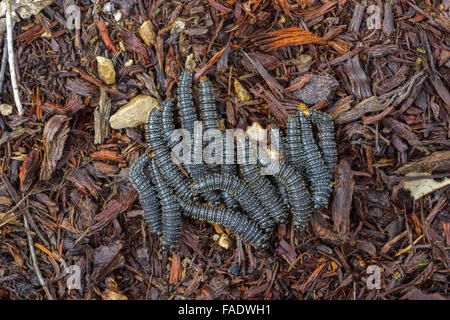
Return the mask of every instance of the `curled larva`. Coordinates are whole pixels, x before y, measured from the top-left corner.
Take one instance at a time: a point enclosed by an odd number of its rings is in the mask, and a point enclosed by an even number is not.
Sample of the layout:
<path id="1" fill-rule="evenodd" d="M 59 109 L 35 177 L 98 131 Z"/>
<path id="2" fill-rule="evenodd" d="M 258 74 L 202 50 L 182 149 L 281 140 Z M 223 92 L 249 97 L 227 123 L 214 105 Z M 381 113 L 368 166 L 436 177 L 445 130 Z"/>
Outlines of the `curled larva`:
<path id="1" fill-rule="evenodd" d="M 147 155 L 143 155 L 133 164 L 130 170 L 130 179 L 132 183 L 137 191 L 139 196 L 139 200 L 144 211 L 144 216 L 150 227 L 152 232 L 159 236 L 162 234 L 161 223 L 161 208 L 155 191 L 148 176 L 146 169 L 149 163 L 149 158 Z"/>
<path id="2" fill-rule="evenodd" d="M 247 182 L 251 189 L 257 196 L 272 218 L 279 223 L 285 223 L 288 215 L 288 210 L 282 200 L 280 195 L 266 176 L 261 175 L 261 171 L 258 165 L 250 163 L 248 161 L 240 165 L 240 170 L 243 176 L 245 182 Z M 249 152 L 249 144 L 247 139 L 242 136 L 237 139 L 237 148 L 239 153 L 247 155 Z"/>
<path id="3" fill-rule="evenodd" d="M 309 119 L 304 114 L 303 110 L 299 110 L 298 115 L 300 126 L 302 142 L 302 148 L 306 171 L 310 186 L 315 209 L 319 209 L 324 206 L 327 205 L 329 196 L 331 192 L 331 176 L 328 171 L 320 152 L 314 140 L 311 123 Z"/>
<path id="4" fill-rule="evenodd" d="M 153 109 L 150 114 L 147 126 L 147 134 L 149 142 L 156 159 L 158 166 L 160 169 L 162 174 L 170 186 L 177 192 L 178 196 L 186 200 L 199 198 L 190 191 L 190 185 L 189 181 L 172 161 L 169 150 L 163 140 L 161 128 L 161 111 L 158 109 Z"/>
<path id="5" fill-rule="evenodd" d="M 194 219 L 204 221 L 211 223 L 215 223 L 223 227 L 229 228 L 231 232 L 240 238 L 258 247 L 265 248 L 267 247 L 268 236 L 259 229 L 257 225 L 243 214 L 233 210 L 217 207 L 196 204 L 192 202 L 184 201 L 178 198 L 178 202 L 186 215 Z"/>
<path id="6" fill-rule="evenodd" d="M 266 170 L 280 180 L 285 185 L 291 206 L 291 211 L 293 215 L 293 222 L 297 229 L 303 229 L 309 221 L 310 216 L 312 212 L 312 204 L 311 197 L 300 174 L 291 166 L 276 159 L 276 160 L 271 159 L 265 152 L 258 152 L 258 161 Z"/>
<path id="7" fill-rule="evenodd" d="M 286 139 L 285 152 L 287 156 L 287 162 L 293 167 L 303 176 L 305 176 L 305 166 L 303 157 L 302 152 L 301 140 L 300 136 L 298 119 L 295 115 L 290 117 L 289 118 L 286 127 Z"/>
<path id="8" fill-rule="evenodd" d="M 335 133 L 334 132 L 334 123 L 328 114 L 315 110 L 311 110 L 311 121 L 317 129 L 318 144 L 322 152 L 324 161 L 328 171 L 332 171 L 337 162 L 337 157 L 336 144 L 334 140 Z"/>
<path id="9" fill-rule="evenodd" d="M 225 191 L 235 198 L 239 203 L 240 207 L 245 211 L 250 218 L 258 224 L 261 228 L 267 232 L 271 231 L 274 225 L 274 222 L 256 195 L 251 190 L 248 185 L 237 177 L 224 174 L 214 174 L 199 180 L 193 184 L 192 189 L 193 192 L 203 192 L 209 190 L 216 190 Z"/>
<path id="10" fill-rule="evenodd" d="M 167 185 L 160 171 L 154 158 L 151 161 L 151 174 L 161 203 L 162 211 L 162 235 L 161 248 L 165 251 L 176 244 L 179 238 L 181 230 L 181 217 L 179 204 L 176 200 L 172 190 Z"/>

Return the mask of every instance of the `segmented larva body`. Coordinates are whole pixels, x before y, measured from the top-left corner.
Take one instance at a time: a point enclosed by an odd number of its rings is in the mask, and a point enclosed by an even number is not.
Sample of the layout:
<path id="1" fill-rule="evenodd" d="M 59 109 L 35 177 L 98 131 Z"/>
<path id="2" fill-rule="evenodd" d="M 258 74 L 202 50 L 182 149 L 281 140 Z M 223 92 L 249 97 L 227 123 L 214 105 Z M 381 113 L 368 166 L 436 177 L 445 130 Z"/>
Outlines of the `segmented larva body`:
<path id="1" fill-rule="evenodd" d="M 223 153 L 224 151 L 223 163 L 221 166 L 221 172 L 224 173 L 232 175 L 237 175 L 237 171 L 236 158 L 234 150 L 234 145 L 233 143 L 232 148 L 228 148 L 226 144 L 224 144 Z M 227 162 L 233 162 L 231 163 L 225 163 Z M 231 159 L 232 160 L 227 160 L 227 159 Z"/>
<path id="2" fill-rule="evenodd" d="M 298 118 L 295 116 L 291 116 L 288 120 L 286 128 L 286 138 L 285 153 L 287 156 L 287 162 L 292 166 L 303 176 L 305 176 L 305 166 L 303 157 L 302 152 L 302 148 L 301 144 L 302 144 L 300 136 Z"/>
<path id="3" fill-rule="evenodd" d="M 204 130 L 214 129 L 218 130 L 218 118 L 215 100 L 213 95 L 210 81 L 205 77 L 200 77 L 200 108 L 203 124 Z M 221 192 L 221 196 L 228 208 L 236 208 L 238 207 L 237 203 L 234 198 L 225 192 Z M 225 165 L 217 166 L 211 169 L 212 172 L 218 172 L 219 170 L 223 172 L 222 167 L 229 167 L 229 165 Z M 215 141 L 212 138 L 211 141 Z"/>
<path id="4" fill-rule="evenodd" d="M 262 175 L 258 165 L 247 162 L 239 166 L 244 179 L 248 184 L 252 190 L 257 196 L 272 218 L 278 223 L 285 223 L 288 215 L 288 210 L 276 189 L 269 180 L 269 179 Z M 237 140 L 237 148 L 241 154 L 248 154 L 249 148 L 248 139 L 241 139 L 243 138 Z"/>
<path id="5" fill-rule="evenodd" d="M 272 176 L 269 176 L 269 179 L 275 184 L 278 191 L 282 199 L 285 206 L 289 209 L 291 208 L 287 191 L 283 182 L 276 177 Z M 274 130 L 278 130 L 280 132 L 278 144 L 278 150 L 281 155 L 280 156 L 280 162 L 286 163 L 286 138 L 282 136 L 280 131 L 278 127 L 271 127 L 270 131 Z M 274 143 L 275 142 L 271 141 L 272 146 L 270 147 L 274 148 Z M 272 133 L 271 132 L 271 137 L 273 137 Z"/>
<path id="6" fill-rule="evenodd" d="M 206 131 L 212 129 L 218 130 L 218 116 L 215 102 L 211 87 L 210 81 L 205 77 L 200 77 L 200 109 L 203 127 Z M 217 166 L 210 169 L 213 172 L 220 172 L 220 166 Z M 210 139 L 211 142 L 215 141 L 215 137 Z M 214 153 L 211 155 L 214 156 Z"/>
<path id="7" fill-rule="evenodd" d="M 151 162 L 151 174 L 161 203 L 162 211 L 162 237 L 161 246 L 162 250 L 166 250 L 175 245 L 179 238 L 181 230 L 181 221 L 180 206 L 176 200 L 172 190 L 168 186 L 164 180 L 156 161 L 153 158 Z"/>
<path id="8" fill-rule="evenodd" d="M 188 171 L 193 181 L 196 182 L 198 181 L 209 174 L 204 164 L 197 164 L 191 163 L 188 167 Z M 221 202 L 219 194 L 215 191 L 206 191 L 201 194 L 202 196 L 206 201 L 215 205 L 217 205 L 221 204 Z M 199 147 L 198 145 L 194 143 L 193 150 L 192 158 L 191 159 L 193 163 L 194 159 L 194 154 L 198 154 L 197 153 L 197 148 L 201 148 L 198 152 L 202 152 L 203 150 L 201 144 Z"/>
<path id="9" fill-rule="evenodd" d="M 218 117 L 214 98 L 211 87 L 210 81 L 205 77 L 200 78 L 200 108 L 203 124 L 205 130 L 212 129 L 218 129 Z"/>
<path id="10" fill-rule="evenodd" d="M 143 155 L 131 167 L 129 176 L 131 181 L 138 193 L 140 203 L 144 212 L 144 217 L 150 226 L 152 232 L 159 236 L 162 234 L 161 221 L 161 207 L 155 191 L 146 171 L 146 169 L 149 163 L 149 159 L 147 155 Z"/>
<path id="11" fill-rule="evenodd" d="M 173 162 L 170 155 L 170 152 L 164 142 L 162 137 L 161 124 L 161 111 L 155 108 L 151 111 L 147 125 L 147 134 L 148 140 L 156 159 L 158 166 L 160 169 L 162 174 L 168 183 L 177 193 L 182 198 L 188 200 L 197 198 L 197 196 L 193 194 L 190 188 L 190 184 L 188 180 Z"/>
<path id="12" fill-rule="evenodd" d="M 234 197 L 238 201 L 241 208 L 247 213 L 250 218 L 258 224 L 261 228 L 267 232 L 271 231 L 274 225 L 274 222 L 256 195 L 251 190 L 247 183 L 243 182 L 237 177 L 224 174 L 213 174 L 196 182 L 192 187 L 192 192 L 203 192 L 209 190 L 216 190 L 225 191 Z"/>
<path id="13" fill-rule="evenodd" d="M 240 238 L 258 247 L 264 248 L 267 247 L 268 236 L 258 228 L 257 224 L 247 218 L 244 214 L 228 209 L 203 205 L 199 205 L 194 203 L 178 199 L 178 202 L 185 214 L 190 217 L 197 220 L 206 221 L 210 223 L 215 223 L 223 227 L 229 228 L 231 232 Z"/>
<path id="14" fill-rule="evenodd" d="M 322 158 L 319 150 L 314 140 L 311 123 L 309 119 L 305 115 L 302 110 L 298 111 L 298 115 L 301 133 L 303 155 L 306 167 L 307 176 L 311 187 L 312 196 L 314 204 L 314 208 L 317 209 L 327 205 L 329 196 L 331 192 L 331 176 L 328 171 Z"/>
<path id="15" fill-rule="evenodd" d="M 177 91 L 178 99 L 178 108 L 181 120 L 182 127 L 188 130 L 192 138 L 194 130 L 194 123 L 197 119 L 192 94 L 192 71 L 187 69 L 182 72 L 179 83 Z"/>
<path id="16" fill-rule="evenodd" d="M 260 152 L 258 158 L 260 164 L 270 172 L 284 184 L 286 188 L 291 206 L 291 211 L 293 215 L 293 222 L 297 229 L 303 229 L 309 221 L 310 216 L 312 212 L 312 204 L 311 197 L 300 174 L 291 166 L 283 162 L 271 159 L 267 154 Z"/>
<path id="17" fill-rule="evenodd" d="M 233 176 L 237 176 L 237 170 L 236 159 L 234 149 L 234 142 L 233 140 L 230 146 L 226 143 L 226 139 L 224 139 L 223 152 L 223 163 L 221 166 L 221 172 Z M 225 202 L 228 208 L 237 209 L 239 206 L 235 199 L 224 191 L 221 195 Z"/>
<path id="18" fill-rule="evenodd" d="M 336 144 L 334 140 L 335 134 L 334 127 L 334 123 L 328 114 L 324 113 L 320 111 L 312 110 L 310 118 L 312 123 L 316 126 L 317 130 L 318 144 L 322 152 L 324 161 L 328 171 L 332 171 L 337 162 L 337 157 Z"/>
<path id="19" fill-rule="evenodd" d="M 182 125 L 184 129 L 188 130 L 191 136 L 192 145 L 191 164 L 187 165 L 187 170 L 189 173 L 191 178 L 195 181 L 202 177 L 205 177 L 208 173 L 203 163 L 197 165 L 194 160 L 194 155 L 203 153 L 203 147 L 202 143 L 195 143 L 198 139 L 202 139 L 202 137 L 194 137 L 195 120 L 197 119 L 192 96 L 192 71 L 187 69 L 182 72 L 177 90 L 178 96 L 178 107 Z M 221 203 L 219 195 L 215 192 L 207 192 L 201 195 L 205 198 L 205 200 L 216 205 Z"/>
<path id="20" fill-rule="evenodd" d="M 179 141 L 172 141 L 171 137 L 173 133 L 176 128 L 174 123 L 173 121 L 174 105 L 173 100 L 169 99 L 165 100 L 162 106 L 161 117 L 161 128 L 164 140 L 171 151 L 174 147 L 178 142 Z"/>

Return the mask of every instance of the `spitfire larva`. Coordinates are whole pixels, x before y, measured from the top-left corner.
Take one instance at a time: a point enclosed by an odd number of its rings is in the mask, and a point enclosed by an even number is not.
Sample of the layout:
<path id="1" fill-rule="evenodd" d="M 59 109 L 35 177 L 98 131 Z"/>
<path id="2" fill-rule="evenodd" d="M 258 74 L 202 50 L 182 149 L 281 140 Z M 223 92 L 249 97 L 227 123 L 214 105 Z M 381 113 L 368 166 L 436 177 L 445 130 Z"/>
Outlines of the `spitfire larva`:
<path id="1" fill-rule="evenodd" d="M 305 176 L 305 169 L 304 158 L 302 154 L 302 145 L 301 147 L 302 142 L 301 140 L 298 120 L 296 116 L 291 116 L 288 120 L 286 128 L 286 140 L 285 151 L 287 155 L 287 162 L 292 166 L 303 176 Z"/>
<path id="2" fill-rule="evenodd" d="M 149 163 L 149 159 L 147 155 L 143 155 L 134 163 L 130 170 L 130 179 L 138 193 L 140 202 L 143 210 L 144 210 L 144 217 L 150 226 L 152 232 L 159 236 L 162 234 L 161 223 L 161 207 L 157 197 L 156 193 L 146 170 Z"/>
<path id="3" fill-rule="evenodd" d="M 273 127 L 270 129 L 271 143 L 271 148 L 276 150 L 275 146 L 275 141 L 272 141 L 272 139 L 278 139 L 278 154 L 279 152 L 278 159 L 282 162 L 286 162 L 286 146 L 285 148 L 286 142 L 286 138 L 281 133 L 278 127 Z M 284 203 L 287 208 L 290 209 L 290 205 L 288 195 L 286 189 L 284 185 L 278 178 L 273 176 L 269 176 L 269 179 L 275 184 Z M 278 131 L 279 134 L 274 133 Z"/>
<path id="4" fill-rule="evenodd" d="M 328 114 L 320 111 L 312 110 L 310 118 L 312 123 L 317 129 L 318 144 L 322 152 L 324 161 L 327 167 L 328 171 L 332 171 L 337 162 L 337 158 L 336 145 L 334 139 L 334 125 L 333 121 Z"/>
<path id="5" fill-rule="evenodd" d="M 195 132 L 196 111 L 195 111 L 192 94 L 192 70 L 187 69 L 182 72 L 178 88 L 178 109 L 180 114 L 182 126 L 184 129 L 188 130 L 191 135 L 192 146 L 191 164 L 187 165 L 188 172 L 193 180 L 195 181 L 202 177 L 206 176 L 208 173 L 203 163 L 199 164 L 195 164 L 194 157 L 197 154 L 202 154 L 203 144 L 196 142 L 202 140 L 201 137 L 194 136 Z M 220 196 L 215 192 L 206 192 L 201 195 L 209 202 L 215 204 L 220 204 Z"/>
<path id="6" fill-rule="evenodd" d="M 249 220 L 246 216 L 238 212 L 232 210 L 219 207 L 214 207 L 205 205 L 201 205 L 179 199 L 178 202 L 186 215 L 194 219 L 211 223 L 215 223 L 223 227 L 229 228 L 231 232 L 246 241 L 258 247 L 265 248 L 267 245 L 268 236 L 260 230 L 254 222 Z"/>
<path id="7" fill-rule="evenodd" d="M 192 137 L 194 130 L 194 123 L 196 120 L 196 114 L 193 101 L 192 92 L 192 70 L 187 69 L 182 72 L 180 79 L 179 84 L 177 91 L 178 97 L 178 108 L 180 115 L 183 128 L 189 131 Z"/>
<path id="8" fill-rule="evenodd" d="M 173 162 L 169 154 L 168 148 L 162 138 L 162 134 L 160 126 L 161 122 L 161 111 L 155 108 L 150 112 L 147 128 L 147 134 L 150 146 L 151 146 L 157 162 L 162 174 L 169 184 L 177 193 L 182 199 L 193 199 L 198 198 L 190 191 L 190 184 L 187 179 Z"/>
<path id="9" fill-rule="evenodd" d="M 281 197 L 269 180 L 266 176 L 261 175 L 260 169 L 257 164 L 245 163 L 239 166 L 244 179 L 248 184 L 252 190 L 258 197 L 272 218 L 278 223 L 284 223 L 286 220 L 288 215 L 288 211 L 281 198 Z M 249 152 L 249 145 L 248 140 L 243 135 L 237 139 L 237 148 L 239 153 L 247 155 Z"/>
<path id="10" fill-rule="evenodd" d="M 201 192 L 215 190 L 225 191 L 235 198 L 239 203 L 240 207 L 246 212 L 249 217 L 253 220 L 263 229 L 267 232 L 271 231 L 274 225 L 274 222 L 256 195 L 252 192 L 247 184 L 243 181 L 234 176 L 232 176 L 225 174 L 214 174 L 199 180 L 193 184 L 192 189 L 193 192 Z"/>
<path id="11" fill-rule="evenodd" d="M 326 167 L 319 150 L 314 140 L 312 129 L 311 122 L 302 109 L 297 112 L 299 119 L 302 142 L 302 150 L 304 158 L 307 175 L 311 188 L 314 205 L 315 209 L 318 209 L 324 206 L 328 203 L 328 199 L 331 192 L 331 176 Z"/>
<path id="12" fill-rule="evenodd" d="M 213 95 L 211 87 L 210 82 L 205 76 L 200 79 L 200 107 L 201 115 L 203 123 L 205 130 L 212 129 L 218 129 L 218 118 L 215 101 Z"/>
<path id="13" fill-rule="evenodd" d="M 200 77 L 200 105 L 201 117 L 203 122 L 203 126 L 205 130 L 213 129 L 218 130 L 218 118 L 215 100 L 213 95 L 210 81 L 205 77 Z M 227 207 L 236 209 L 238 206 L 237 202 L 235 201 L 233 197 L 225 192 L 221 192 L 222 199 L 224 200 Z M 219 167 L 216 167 L 211 169 L 212 172 L 218 172 L 215 168 L 223 170 L 220 171 L 233 174 L 233 169 L 234 165 L 223 164 Z M 224 150 L 225 156 L 228 151 Z M 215 141 L 212 138 L 211 141 Z M 223 142 L 223 136 L 222 139 Z"/>
<path id="14" fill-rule="evenodd" d="M 155 184 L 161 204 L 162 210 L 162 236 L 161 247 L 163 250 L 167 250 L 176 244 L 179 238 L 181 229 L 181 223 L 180 208 L 171 189 L 168 186 L 164 180 L 154 158 L 151 159 L 151 175 Z"/>
<path id="15" fill-rule="evenodd" d="M 262 166 L 283 182 L 287 191 L 291 207 L 291 211 L 293 215 L 294 225 L 299 229 L 303 229 L 309 221 L 310 216 L 312 212 L 312 206 L 311 197 L 300 174 L 291 166 L 285 163 L 279 162 L 281 161 L 271 159 L 265 152 L 259 152 L 258 159 Z"/>
<path id="16" fill-rule="evenodd" d="M 173 148 L 178 142 L 179 141 L 174 141 L 171 139 L 173 133 L 176 128 L 173 119 L 174 107 L 174 103 L 172 99 L 169 99 L 165 100 L 162 106 L 161 117 L 161 128 L 164 140 L 166 143 L 169 149 L 173 149 Z"/>

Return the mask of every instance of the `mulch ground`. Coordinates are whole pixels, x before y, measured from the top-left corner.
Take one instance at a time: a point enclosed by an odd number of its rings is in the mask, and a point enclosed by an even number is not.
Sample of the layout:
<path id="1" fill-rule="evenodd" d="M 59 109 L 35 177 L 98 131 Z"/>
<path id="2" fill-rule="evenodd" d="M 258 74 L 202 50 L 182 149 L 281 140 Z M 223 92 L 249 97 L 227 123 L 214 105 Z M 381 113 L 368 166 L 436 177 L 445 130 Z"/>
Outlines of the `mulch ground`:
<path id="1" fill-rule="evenodd" d="M 443 181 L 450 169 L 450 93 L 450 26 L 449 1 L 394 0 L 386 3 L 369 1 L 359 4 L 345 0 L 327 2 L 276 0 L 111 1 L 123 16 L 119 21 L 103 9 L 104 0 L 94 5 L 87 1 L 77 1 L 81 11 L 81 31 L 65 28 L 62 1 L 57 1 L 32 18 L 16 23 L 14 31 L 16 63 L 24 115 L 11 114 L 0 117 L 1 184 L 0 189 L 0 299 L 408 299 L 445 299 L 449 297 L 450 230 L 449 187 L 441 187 L 415 201 L 404 186 L 414 172 Z M 335 120 L 339 162 L 334 171 L 335 187 L 328 208 L 312 217 L 309 227 L 296 233 L 290 223 L 278 227 L 267 250 L 258 250 L 231 236 L 230 249 L 222 248 L 212 237 L 220 231 L 210 224 L 184 219 L 180 243 L 171 251 L 160 251 L 159 239 L 151 235 L 135 191 L 128 179 L 129 166 L 148 149 L 142 127 L 116 130 L 109 128 L 104 106 L 110 103 L 110 115 L 138 94 L 149 94 L 160 100 L 175 96 L 179 74 L 189 53 L 196 61 L 194 93 L 198 98 L 198 78 L 204 74 L 212 81 L 216 100 L 227 128 L 245 128 L 257 121 L 263 126 L 284 124 L 301 102 L 295 92 L 315 74 L 332 74 L 339 83 L 334 96 L 311 107 L 329 112 Z M 116 85 L 105 85 L 97 75 L 96 55 L 112 58 L 117 75 Z M 138 29 L 145 20 L 151 20 L 155 34 L 149 46 L 141 40 Z M 380 288 L 368 288 L 368 266 L 380 267 Z M 3 82 L 2 103 L 14 104 L 8 69 Z M 379 29 L 367 27 L 378 22 L 366 12 L 368 6 L 376 4 L 381 16 Z M 251 100 L 238 98 L 234 88 L 236 78 L 250 94 Z M 66 287 L 79 270 L 81 289 Z M 2 36 L 0 46 L 7 40 Z"/>

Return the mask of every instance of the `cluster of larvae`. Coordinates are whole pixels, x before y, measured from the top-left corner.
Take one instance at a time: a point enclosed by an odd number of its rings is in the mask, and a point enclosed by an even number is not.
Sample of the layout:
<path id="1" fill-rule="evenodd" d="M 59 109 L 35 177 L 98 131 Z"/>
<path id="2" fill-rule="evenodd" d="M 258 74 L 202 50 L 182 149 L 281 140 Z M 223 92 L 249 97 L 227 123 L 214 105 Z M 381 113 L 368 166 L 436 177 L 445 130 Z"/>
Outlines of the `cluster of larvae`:
<path id="1" fill-rule="evenodd" d="M 176 164 L 171 155 L 172 150 L 179 141 L 173 141 L 172 134 L 175 129 L 174 118 L 174 102 L 168 98 L 163 104 L 161 109 L 153 109 L 149 116 L 146 131 L 146 138 L 151 148 L 151 154 L 142 156 L 135 162 L 130 171 L 130 178 L 139 195 L 145 218 L 149 224 L 152 232 L 161 237 L 161 248 L 165 250 L 175 245 L 178 241 L 181 229 L 182 214 L 194 219 L 214 223 L 228 229 L 239 238 L 260 248 L 266 248 L 269 237 L 275 226 L 286 222 L 291 213 L 294 226 L 301 230 L 307 225 L 312 212 L 326 206 L 332 189 L 332 177 L 331 172 L 337 160 L 334 138 L 334 123 L 327 114 L 301 107 L 296 115 L 289 117 L 284 136 L 279 139 L 278 150 L 274 153 L 263 149 L 256 153 L 256 161 L 251 161 L 250 154 L 251 143 L 246 135 L 239 135 L 236 140 L 236 151 L 224 149 L 224 162 L 213 168 L 192 161 L 188 164 Z M 192 96 L 192 70 L 184 70 L 181 76 L 177 92 L 177 105 L 182 127 L 194 137 L 194 123 L 197 117 Z M 218 129 L 218 116 L 209 80 L 203 77 L 200 80 L 200 106 L 203 129 Z M 244 155 L 238 162 L 235 155 Z M 237 161 L 226 161 L 232 156 Z M 204 147 L 194 144 L 193 149 Z"/>

